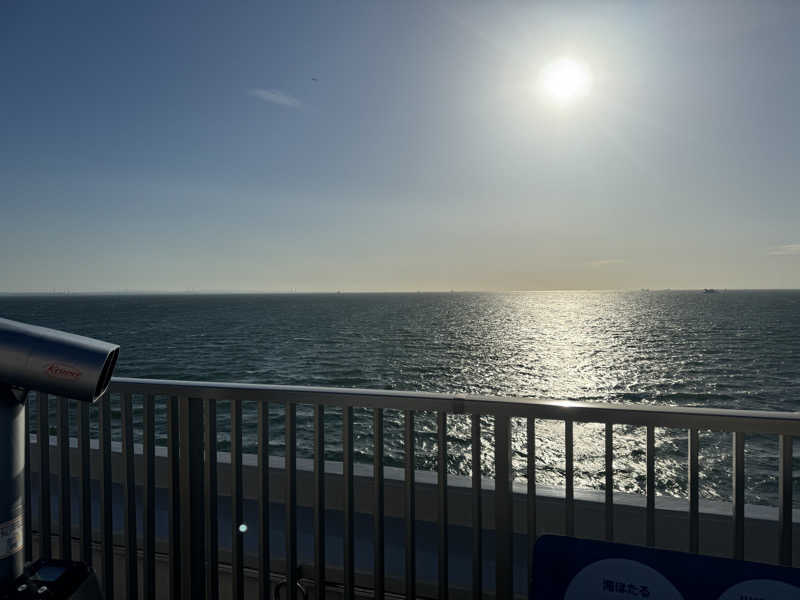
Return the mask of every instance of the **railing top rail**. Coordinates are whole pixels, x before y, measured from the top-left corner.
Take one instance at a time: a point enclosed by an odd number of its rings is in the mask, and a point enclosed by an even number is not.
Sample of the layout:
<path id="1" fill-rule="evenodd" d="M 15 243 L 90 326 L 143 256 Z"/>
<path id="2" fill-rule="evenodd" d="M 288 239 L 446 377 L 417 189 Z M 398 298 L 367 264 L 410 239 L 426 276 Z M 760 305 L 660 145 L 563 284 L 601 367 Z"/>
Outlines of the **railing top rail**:
<path id="1" fill-rule="evenodd" d="M 363 407 L 374 407 L 407 410 L 443 410 L 452 414 L 474 414 L 512 416 L 585 422 L 715 430 L 778 434 L 800 436 L 800 412 L 761 411 L 650 405 L 646 406 L 633 406 L 629 404 L 598 403 L 533 399 L 529 398 L 444 394 L 440 393 L 256 384 L 124 378 L 113 378 L 111 391 L 150 395 L 181 396 L 198 399 L 253 400 Z"/>

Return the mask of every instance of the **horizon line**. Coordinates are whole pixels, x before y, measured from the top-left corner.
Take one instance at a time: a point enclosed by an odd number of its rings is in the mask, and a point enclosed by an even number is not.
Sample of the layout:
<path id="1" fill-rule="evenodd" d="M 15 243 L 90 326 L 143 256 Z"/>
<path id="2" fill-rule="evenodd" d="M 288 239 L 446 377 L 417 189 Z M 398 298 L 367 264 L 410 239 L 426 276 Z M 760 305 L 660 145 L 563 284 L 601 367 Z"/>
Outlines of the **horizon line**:
<path id="1" fill-rule="evenodd" d="M 730 291 L 800 291 L 800 287 L 727 288 L 668 288 L 563 288 L 541 289 L 476 289 L 400 290 L 311 290 L 307 291 L 289 290 L 122 290 L 93 291 L 81 290 L 41 291 L 0 291 L 0 296 L 51 296 L 55 297 L 72 296 L 133 296 L 156 295 L 327 295 L 364 294 L 432 294 L 465 293 L 538 293 L 561 292 L 650 292 L 679 291 L 702 291 L 709 289 L 719 292 Z"/>

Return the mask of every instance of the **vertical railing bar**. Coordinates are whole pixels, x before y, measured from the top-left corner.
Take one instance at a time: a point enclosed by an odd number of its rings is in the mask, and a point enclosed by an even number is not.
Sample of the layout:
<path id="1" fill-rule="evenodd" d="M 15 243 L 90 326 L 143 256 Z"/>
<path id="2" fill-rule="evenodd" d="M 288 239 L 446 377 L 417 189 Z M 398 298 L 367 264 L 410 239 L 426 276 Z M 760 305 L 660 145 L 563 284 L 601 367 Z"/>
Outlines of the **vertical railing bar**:
<path id="1" fill-rule="evenodd" d="M 534 568 L 534 548 L 536 543 L 537 537 L 536 492 L 536 437 L 535 418 L 530 416 L 527 420 L 527 521 L 528 547 L 528 570 L 529 590 L 533 580 Z"/>
<path id="2" fill-rule="evenodd" d="M 180 483 L 181 575 L 181 594 L 186 600 L 205 597 L 205 560 L 205 520 L 203 508 L 205 497 L 204 491 L 203 452 L 203 407 L 200 401 L 188 396 L 180 396 L 180 443 L 179 447 L 180 465 Z"/>
<path id="3" fill-rule="evenodd" d="M 231 420 L 230 430 L 231 440 L 230 444 L 231 450 L 232 478 L 231 498 L 232 556 L 232 599 L 239 600 L 244 599 L 243 558 L 243 538 L 240 527 L 243 522 L 243 513 L 242 498 L 243 492 L 242 469 L 242 406 L 239 400 L 230 400 Z"/>
<path id="4" fill-rule="evenodd" d="M 573 422 L 567 419 L 565 422 L 565 535 L 570 536 L 574 536 L 574 445 Z"/>
<path id="5" fill-rule="evenodd" d="M 135 471 L 133 449 L 133 431 L 132 398 L 130 393 L 126 392 L 122 396 L 122 408 L 121 412 L 122 422 L 122 453 L 125 472 L 125 484 L 123 488 L 124 499 L 123 514 L 123 521 L 126 557 L 126 585 L 128 598 L 138 598 L 138 570 L 136 506 L 135 485 Z"/>
<path id="6" fill-rule="evenodd" d="M 742 432 L 733 432 L 733 486 L 734 490 L 733 507 L 733 518 L 734 522 L 733 535 L 733 558 L 740 560 L 744 559 L 744 486 L 745 482 L 744 459 L 744 452 L 745 434 Z"/>
<path id="7" fill-rule="evenodd" d="M 415 451 L 414 414 L 413 410 L 405 410 L 405 426 L 404 435 L 405 457 L 405 559 L 405 597 L 412 600 L 416 598 L 416 533 L 415 492 Z"/>
<path id="8" fill-rule="evenodd" d="M 180 399 L 180 430 L 179 434 L 180 476 L 180 491 L 181 567 L 181 595 L 186 600 L 193 600 L 204 597 L 205 579 L 204 520 L 203 511 L 204 500 L 203 445 L 203 407 L 199 400 L 183 395 Z"/>
<path id="9" fill-rule="evenodd" d="M 325 596 L 325 501 L 325 406 L 317 403 L 314 407 L 314 483 L 314 546 L 315 558 L 314 562 L 316 593 L 316 600 L 322 600 Z"/>
<path id="10" fill-rule="evenodd" d="M 605 539 L 612 542 L 614 538 L 614 512 L 613 495 L 614 491 L 613 454 L 613 423 L 606 423 L 605 426 Z"/>
<path id="11" fill-rule="evenodd" d="M 439 569 L 438 582 L 438 596 L 440 600 L 448 599 L 449 581 L 448 538 L 448 481 L 447 472 L 448 468 L 447 459 L 447 413 L 439 410 L 437 415 L 438 449 L 438 476 L 439 498 L 438 518 L 439 522 L 439 548 L 438 565 Z"/>
<path id="12" fill-rule="evenodd" d="M 49 427 L 49 395 L 38 391 L 39 409 L 39 432 L 40 462 L 40 557 L 47 559 L 51 558 L 52 554 L 51 513 L 50 472 Z"/>
<path id="13" fill-rule="evenodd" d="M 347 405 L 343 410 L 343 471 L 345 488 L 344 493 L 344 598 L 354 598 L 354 494 L 353 471 L 353 407 Z"/>
<path id="14" fill-rule="evenodd" d="M 286 474 L 287 479 L 286 498 L 286 554 L 287 576 L 287 600 L 297 600 L 297 520 L 296 507 L 297 503 L 296 470 L 296 404 L 288 401 L 285 406 Z"/>
<path id="15" fill-rule="evenodd" d="M 179 413 L 178 400 L 177 396 L 170 396 L 167 401 L 169 476 L 169 507 L 168 511 L 169 543 L 169 580 L 170 592 L 169 597 L 176 600 L 180 598 L 181 586 L 180 578 L 181 570 L 180 523 L 180 468 L 179 445 Z"/>
<path id="16" fill-rule="evenodd" d="M 513 593 L 513 548 L 512 544 L 513 528 L 513 500 L 511 461 L 511 418 L 506 416 L 495 415 L 495 479 L 496 567 L 496 598 L 511 598 Z"/>
<path id="17" fill-rule="evenodd" d="M 472 531 L 473 535 L 472 552 L 472 592 L 473 600 L 480 600 L 482 596 L 482 572 L 483 568 L 482 545 L 482 484 L 481 477 L 482 473 L 481 466 L 482 462 L 481 451 L 481 430 L 479 414 L 471 414 L 471 423 L 472 465 L 472 494 L 473 524 Z"/>
<path id="18" fill-rule="evenodd" d="M 472 596 L 473 600 L 480 600 L 483 596 L 483 517 L 481 489 L 481 417 L 478 413 L 471 416 L 472 422 Z"/>
<path id="19" fill-rule="evenodd" d="M 80 527 L 81 533 L 80 556 L 82 561 L 91 564 L 92 560 L 92 531 L 91 508 L 92 504 L 91 491 L 89 406 L 88 402 L 78 402 L 78 425 L 80 468 Z"/>
<path id="20" fill-rule="evenodd" d="M 646 546 L 655 546 L 655 446 L 654 425 L 648 425 L 646 429 Z"/>
<path id="21" fill-rule="evenodd" d="M 107 393 L 99 400 L 100 443 L 102 450 L 102 468 L 100 514 L 103 541 L 102 580 L 104 597 L 113 598 L 114 593 L 113 572 L 114 554 L 113 537 L 113 494 L 111 448 L 111 393 Z"/>
<path id="22" fill-rule="evenodd" d="M 60 478 L 59 499 L 60 508 L 59 512 L 60 538 L 60 559 L 71 560 L 71 500 L 69 446 L 69 400 L 65 398 L 56 398 L 58 429 L 59 472 Z"/>
<path id="23" fill-rule="evenodd" d="M 204 483 L 206 499 L 205 524 L 206 546 L 206 555 L 205 559 L 207 564 L 206 579 L 206 596 L 208 600 L 217 600 L 219 596 L 218 539 L 217 456 L 216 400 L 212 399 L 204 399 L 204 426 L 205 440 Z M 259 403 L 259 415 L 261 411 L 261 403 Z M 260 594 L 261 599 L 267 597 Z"/>
<path id="24" fill-rule="evenodd" d="M 155 598 L 155 460 L 155 439 L 154 408 L 155 398 L 151 393 L 143 397 L 143 429 L 144 477 L 144 497 L 143 542 L 144 546 L 143 567 L 143 598 Z"/>
<path id="25" fill-rule="evenodd" d="M 51 509 L 50 474 L 49 427 L 49 395 L 38 391 L 39 409 L 39 428 L 40 468 L 40 557 L 47 559 L 51 558 L 52 554 Z"/>
<path id="26" fill-rule="evenodd" d="M 793 506 L 792 491 L 792 475 L 793 437 L 786 435 L 779 435 L 779 531 L 778 554 L 779 565 L 792 566 L 792 533 L 793 525 L 792 510 Z"/>
<path id="27" fill-rule="evenodd" d="M 693 553 L 699 553 L 699 437 L 697 429 L 689 429 L 688 447 L 689 461 L 688 469 L 689 485 L 689 551 Z"/>
<path id="28" fill-rule="evenodd" d="M 375 408 L 373 412 L 374 447 L 373 478 L 375 493 L 374 524 L 374 586 L 376 598 L 383 598 L 385 594 L 385 583 L 384 516 L 384 446 L 383 423 L 383 409 Z"/>
<path id="29" fill-rule="evenodd" d="M 30 402 L 33 401 L 26 398 L 23 406 L 24 414 L 24 458 L 25 462 L 24 477 L 24 541 L 24 561 L 29 563 L 32 559 L 32 521 L 31 492 L 30 427 Z"/>
<path id="30" fill-rule="evenodd" d="M 258 497 L 259 519 L 259 537 L 258 560 L 259 582 L 259 598 L 270 598 L 270 579 L 271 565 L 269 541 L 270 540 L 269 479 L 269 402 L 259 400 L 257 413 L 258 427 L 258 473 L 259 490 Z"/>

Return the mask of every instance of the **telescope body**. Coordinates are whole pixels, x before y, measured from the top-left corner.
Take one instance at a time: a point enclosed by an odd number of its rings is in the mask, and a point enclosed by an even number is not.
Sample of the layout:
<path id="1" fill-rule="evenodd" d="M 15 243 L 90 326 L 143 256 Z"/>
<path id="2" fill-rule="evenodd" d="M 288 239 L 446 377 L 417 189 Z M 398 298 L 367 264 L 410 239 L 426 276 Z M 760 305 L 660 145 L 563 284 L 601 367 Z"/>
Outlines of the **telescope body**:
<path id="1" fill-rule="evenodd" d="M 25 444 L 29 443 L 25 429 L 25 394 L 31 390 L 86 402 L 94 402 L 104 395 L 108 388 L 119 351 L 119 346 L 86 337 L 0 318 L 0 597 L 4 594 L 23 570 L 24 521 L 31 516 L 24 513 Z M 44 439 L 42 449 L 47 453 L 50 440 Z"/>

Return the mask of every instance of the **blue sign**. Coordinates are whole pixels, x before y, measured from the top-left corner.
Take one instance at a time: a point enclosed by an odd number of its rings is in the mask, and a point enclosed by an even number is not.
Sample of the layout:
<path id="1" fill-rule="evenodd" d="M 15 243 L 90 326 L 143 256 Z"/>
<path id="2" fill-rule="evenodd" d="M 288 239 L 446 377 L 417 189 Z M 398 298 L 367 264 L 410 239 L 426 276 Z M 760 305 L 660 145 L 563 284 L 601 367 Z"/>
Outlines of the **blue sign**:
<path id="1" fill-rule="evenodd" d="M 534 569 L 529 597 L 533 600 L 634 600 L 643 598 L 652 600 L 800 600 L 800 569 L 621 544 L 547 535 L 537 541 L 534 552 Z"/>

